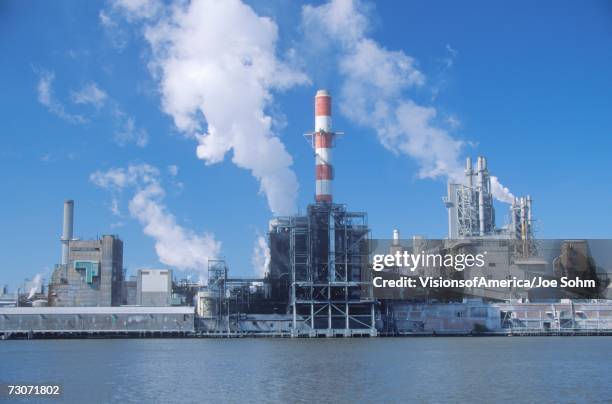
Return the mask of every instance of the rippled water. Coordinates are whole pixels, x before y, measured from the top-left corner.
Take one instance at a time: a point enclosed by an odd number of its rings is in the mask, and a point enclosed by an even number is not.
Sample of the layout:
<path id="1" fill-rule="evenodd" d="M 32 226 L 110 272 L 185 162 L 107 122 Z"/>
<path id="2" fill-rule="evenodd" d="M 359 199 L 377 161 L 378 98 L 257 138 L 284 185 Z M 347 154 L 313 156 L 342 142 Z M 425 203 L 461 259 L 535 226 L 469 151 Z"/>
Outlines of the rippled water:
<path id="1" fill-rule="evenodd" d="M 612 337 L 533 337 L 453 338 L 320 339 L 229 339 L 56 340 L 36 341 L 0 341 L 0 383 L 60 383 L 64 385 L 63 400 L 74 402 L 99 402 L 122 401 L 147 402 L 345 402 L 354 401 L 377 402 L 474 402 L 599 402 L 612 400 Z"/>

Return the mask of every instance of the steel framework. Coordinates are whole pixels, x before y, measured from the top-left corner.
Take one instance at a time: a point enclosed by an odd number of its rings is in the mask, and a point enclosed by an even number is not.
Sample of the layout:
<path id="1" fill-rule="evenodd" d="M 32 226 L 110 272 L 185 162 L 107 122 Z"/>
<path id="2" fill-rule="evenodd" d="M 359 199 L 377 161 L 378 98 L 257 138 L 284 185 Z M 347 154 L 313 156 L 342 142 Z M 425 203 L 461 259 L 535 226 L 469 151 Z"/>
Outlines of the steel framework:
<path id="1" fill-rule="evenodd" d="M 347 212 L 345 206 L 338 204 L 319 203 L 309 206 L 307 216 L 295 216 L 285 222 L 288 226 L 289 235 L 290 277 L 290 289 L 289 308 L 293 316 L 292 336 L 375 336 L 375 302 L 371 283 L 368 277 L 369 232 L 366 213 Z"/>

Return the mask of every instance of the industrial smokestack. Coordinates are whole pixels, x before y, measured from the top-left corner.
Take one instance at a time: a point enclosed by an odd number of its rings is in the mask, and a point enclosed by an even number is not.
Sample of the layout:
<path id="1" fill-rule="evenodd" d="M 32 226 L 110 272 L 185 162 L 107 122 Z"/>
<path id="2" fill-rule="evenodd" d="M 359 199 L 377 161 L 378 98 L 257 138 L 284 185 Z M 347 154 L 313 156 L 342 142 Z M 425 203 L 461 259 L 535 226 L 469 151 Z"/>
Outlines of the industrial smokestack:
<path id="1" fill-rule="evenodd" d="M 393 245 L 396 246 L 400 245 L 400 231 L 397 229 L 393 229 Z"/>
<path id="2" fill-rule="evenodd" d="M 527 201 L 525 197 L 520 197 L 520 211 L 521 233 L 521 239 L 526 241 L 527 237 Z"/>
<path id="3" fill-rule="evenodd" d="M 315 132 L 313 135 L 313 145 L 315 149 L 316 163 L 316 202 L 322 202 L 331 203 L 333 199 L 332 181 L 334 176 L 333 169 L 332 148 L 334 145 L 335 135 L 332 131 L 331 104 L 331 95 L 325 90 L 318 90 L 315 97 Z"/>
<path id="4" fill-rule="evenodd" d="M 486 161 L 483 156 L 479 156 L 477 160 L 478 177 L 479 195 L 479 230 L 480 236 L 484 236 L 485 232 L 485 209 L 484 205 L 485 197 L 485 185 L 486 165 Z"/>
<path id="5" fill-rule="evenodd" d="M 529 196 L 528 194 L 526 203 L 527 209 L 527 222 L 529 233 L 531 234 L 533 230 L 532 215 L 532 199 L 530 195 Z"/>
<path id="6" fill-rule="evenodd" d="M 61 264 L 65 266 L 68 262 L 69 247 L 68 245 L 69 241 L 73 238 L 73 224 L 74 204 L 74 200 L 66 200 L 64 204 L 63 231 L 61 239 L 62 249 L 62 255 Z"/>
<path id="7" fill-rule="evenodd" d="M 471 157 L 467 157 L 466 160 L 466 164 L 465 173 L 467 180 L 467 184 L 470 188 L 473 187 L 473 170 L 472 161 Z"/>
<path id="8" fill-rule="evenodd" d="M 512 233 L 515 238 L 518 238 L 517 234 L 518 234 L 517 228 L 518 224 L 519 221 L 517 220 L 518 210 L 517 198 L 515 196 L 512 201 L 511 211 L 512 227 Z"/>

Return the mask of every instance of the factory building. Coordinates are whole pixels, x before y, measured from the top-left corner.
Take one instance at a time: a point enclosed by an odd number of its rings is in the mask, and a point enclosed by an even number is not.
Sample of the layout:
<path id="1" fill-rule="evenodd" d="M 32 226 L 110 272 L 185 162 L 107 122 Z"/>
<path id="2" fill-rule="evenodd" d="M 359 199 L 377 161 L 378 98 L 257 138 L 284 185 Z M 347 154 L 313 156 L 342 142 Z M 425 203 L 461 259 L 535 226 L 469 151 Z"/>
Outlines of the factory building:
<path id="1" fill-rule="evenodd" d="M 172 296 L 172 271 L 168 269 L 139 269 L 137 275 L 136 300 L 136 304 L 140 306 L 171 306 Z"/>
<path id="2" fill-rule="evenodd" d="M 137 305 L 137 277 L 133 275 L 129 279 L 125 279 L 122 284 L 122 305 L 132 306 Z"/>
<path id="3" fill-rule="evenodd" d="M 95 240 L 81 240 L 73 238 L 73 222 L 74 202 L 69 200 L 64 203 L 64 220 L 63 233 L 61 238 L 62 250 L 61 264 L 56 265 L 49 284 L 49 306 L 67 307 L 119 306 L 122 302 L 123 262 L 123 242 L 115 235 L 105 235 Z"/>
<path id="4" fill-rule="evenodd" d="M 495 209 L 493 205 L 493 195 L 491 185 L 491 179 L 488 169 L 486 157 L 480 156 L 477 160 L 476 170 L 474 170 L 471 158 L 467 157 L 465 172 L 466 179 L 465 184 L 448 182 L 447 196 L 443 198 L 446 207 L 448 211 L 448 239 L 455 239 L 493 237 L 511 239 L 529 240 L 533 238 L 532 200 L 530 196 L 513 199 L 509 214 L 511 223 L 502 228 L 496 227 Z"/>
<path id="5" fill-rule="evenodd" d="M 391 318 L 385 320 L 380 333 L 391 335 L 460 335 L 486 333 L 505 335 L 569 335 L 584 334 L 589 335 L 604 334 L 608 335 L 612 329 L 612 302 L 608 300 L 589 300 L 575 301 L 568 299 L 545 303 L 534 303 L 521 300 L 511 300 L 503 302 L 486 302 L 476 299 L 467 299 L 462 302 L 440 303 L 396 302 Z"/>

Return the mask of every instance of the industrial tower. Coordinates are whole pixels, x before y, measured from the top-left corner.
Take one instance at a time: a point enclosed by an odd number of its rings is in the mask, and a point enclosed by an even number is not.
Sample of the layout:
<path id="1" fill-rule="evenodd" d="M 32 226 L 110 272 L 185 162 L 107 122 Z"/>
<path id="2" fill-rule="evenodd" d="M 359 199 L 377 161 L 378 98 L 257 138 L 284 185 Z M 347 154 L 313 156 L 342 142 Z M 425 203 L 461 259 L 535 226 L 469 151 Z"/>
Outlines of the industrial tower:
<path id="1" fill-rule="evenodd" d="M 352 336 L 356 335 L 375 336 L 375 302 L 369 276 L 369 231 L 366 212 L 347 212 L 346 205 L 333 203 L 333 185 L 334 173 L 332 149 L 339 132 L 332 131 L 332 112 L 331 95 L 325 90 L 319 90 L 315 97 L 315 130 L 307 135 L 315 152 L 315 203 L 308 205 L 306 216 L 277 217 L 270 222 L 270 244 L 271 255 L 270 274 L 272 279 L 276 279 L 280 289 L 284 285 L 289 287 L 288 308 L 293 317 L 292 336 Z"/>

